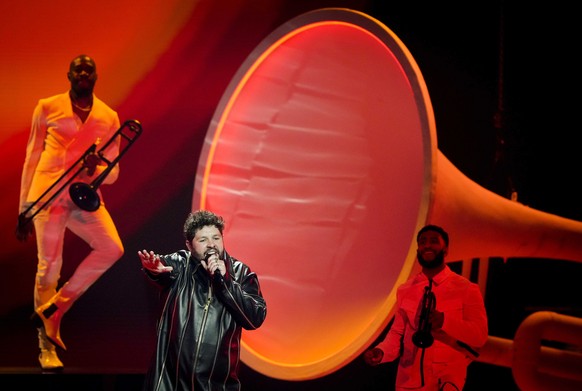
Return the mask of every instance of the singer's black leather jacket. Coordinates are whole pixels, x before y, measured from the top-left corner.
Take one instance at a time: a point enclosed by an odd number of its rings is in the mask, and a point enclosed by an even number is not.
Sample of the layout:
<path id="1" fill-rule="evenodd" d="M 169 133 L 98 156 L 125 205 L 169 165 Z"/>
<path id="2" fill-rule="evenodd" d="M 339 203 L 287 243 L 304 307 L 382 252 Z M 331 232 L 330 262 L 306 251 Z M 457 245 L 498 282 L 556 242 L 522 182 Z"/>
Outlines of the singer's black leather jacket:
<path id="1" fill-rule="evenodd" d="M 241 390 L 240 383 L 237 375 L 240 361 L 240 341 L 242 328 L 252 330 L 260 327 L 266 316 L 266 304 L 261 292 L 257 275 L 247 266 L 224 252 L 227 275 L 220 281 L 213 281 L 197 259 L 191 256 L 190 251 L 182 250 L 162 257 L 163 263 L 174 268 L 172 272 L 155 275 L 144 269 L 147 276 L 162 288 L 165 301 L 158 325 L 158 336 L 156 353 L 146 376 L 144 391 L 195 390 Z"/>

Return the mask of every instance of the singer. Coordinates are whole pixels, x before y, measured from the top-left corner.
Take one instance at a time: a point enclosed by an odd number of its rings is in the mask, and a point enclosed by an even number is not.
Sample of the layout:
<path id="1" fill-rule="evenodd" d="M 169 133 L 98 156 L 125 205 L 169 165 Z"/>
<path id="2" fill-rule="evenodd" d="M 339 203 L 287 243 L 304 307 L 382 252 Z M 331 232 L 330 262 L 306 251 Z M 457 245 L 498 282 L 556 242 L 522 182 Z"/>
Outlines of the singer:
<path id="1" fill-rule="evenodd" d="M 363 354 L 367 364 L 374 366 L 399 359 L 395 390 L 452 391 L 461 391 L 465 384 L 468 365 L 476 358 L 477 350 L 485 344 L 488 334 L 488 322 L 483 298 L 477 284 L 454 272 L 444 263 L 449 247 L 449 234 L 442 228 L 435 225 L 427 225 L 419 230 L 417 237 L 417 258 L 422 270 L 398 288 L 395 318 L 384 340 Z"/>
<path id="2" fill-rule="evenodd" d="M 200 210 L 189 214 L 184 224 L 183 232 L 187 249 L 167 255 L 159 255 L 151 251 L 143 250 L 138 252 L 144 272 L 150 281 L 162 288 L 165 300 L 157 331 L 157 347 L 144 383 L 143 391 L 198 390 L 214 390 L 241 391 L 241 385 L 238 377 L 240 354 L 240 341 L 242 329 L 253 330 L 261 326 L 266 316 L 266 303 L 261 292 L 258 276 L 244 263 L 234 258 L 226 252 L 223 239 L 224 219 L 210 211 Z"/>

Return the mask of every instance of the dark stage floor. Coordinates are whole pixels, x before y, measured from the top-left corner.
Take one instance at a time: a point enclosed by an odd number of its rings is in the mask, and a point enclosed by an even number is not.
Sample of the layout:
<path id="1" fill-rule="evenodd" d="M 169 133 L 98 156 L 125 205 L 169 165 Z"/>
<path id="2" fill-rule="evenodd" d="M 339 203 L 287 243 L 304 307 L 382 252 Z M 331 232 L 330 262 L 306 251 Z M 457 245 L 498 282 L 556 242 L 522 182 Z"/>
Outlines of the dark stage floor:
<path id="1" fill-rule="evenodd" d="M 2 319 L 0 331 L 0 390 L 14 390 L 20 388 L 47 391 L 77 390 L 82 391 L 140 391 L 143 378 L 154 342 L 149 334 L 151 319 L 147 318 L 125 317 L 108 314 L 106 309 L 90 312 L 87 303 L 80 302 L 68 314 L 62 325 L 62 335 L 68 350 L 59 355 L 66 367 L 60 371 L 42 371 L 37 362 L 38 349 L 35 330 L 28 318 L 29 313 L 23 310 Z M 388 391 L 393 389 L 395 366 L 390 364 L 375 368 L 367 367 L 359 357 L 345 367 L 330 375 L 314 380 L 298 382 L 283 381 L 264 376 L 243 365 L 240 373 L 244 391 L 323 391 L 327 390 L 350 391 Z M 474 391 L 496 390 L 501 391 L 517 391 L 510 369 L 475 362 L 469 369 L 469 378 L 465 390 Z"/>
<path id="2" fill-rule="evenodd" d="M 143 285 L 142 275 L 134 271 L 134 265 L 121 262 L 105 275 L 81 297 L 63 319 L 61 333 L 68 350 L 59 355 L 66 367 L 58 373 L 43 372 L 39 367 L 36 330 L 29 319 L 32 304 L 20 307 L 0 317 L 0 391 L 22 388 L 35 390 L 128 391 L 139 391 L 154 346 L 156 316 L 159 312 L 154 291 Z M 512 339 L 516 328 L 529 313 L 542 310 L 549 310 L 580 317 L 579 297 L 576 293 L 580 264 L 551 262 L 551 266 L 560 263 L 560 268 L 549 267 L 546 261 L 510 261 L 493 260 L 489 266 L 489 273 L 494 276 L 487 287 L 486 303 L 489 313 L 489 335 Z M 359 356 L 346 366 L 325 377 L 306 381 L 284 381 L 265 376 L 242 364 L 240 375 L 244 391 L 324 391 L 328 390 L 347 391 L 393 391 L 395 375 L 395 362 L 374 368 L 367 366 Z M 510 368 L 475 362 L 469 368 L 465 391 L 518 391 Z M 554 299 L 548 303 L 549 293 L 560 298 L 557 306 Z"/>

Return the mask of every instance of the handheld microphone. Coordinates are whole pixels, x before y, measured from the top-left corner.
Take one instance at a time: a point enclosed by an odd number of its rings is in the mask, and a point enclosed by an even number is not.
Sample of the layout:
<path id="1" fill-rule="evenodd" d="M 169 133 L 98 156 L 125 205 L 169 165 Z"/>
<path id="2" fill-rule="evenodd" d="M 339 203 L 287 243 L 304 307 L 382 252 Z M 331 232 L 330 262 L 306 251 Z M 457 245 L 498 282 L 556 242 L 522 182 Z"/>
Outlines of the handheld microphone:
<path id="1" fill-rule="evenodd" d="M 213 273 L 213 280 L 215 284 L 222 284 L 224 279 L 222 275 L 218 269 Z"/>
<path id="2" fill-rule="evenodd" d="M 219 269 L 217 269 L 213 272 L 212 276 L 214 284 L 221 284 L 223 281 L 223 277 Z M 215 250 L 210 250 L 205 256 L 205 261 L 208 262 L 209 258 L 213 255 L 219 255 L 219 253 Z"/>

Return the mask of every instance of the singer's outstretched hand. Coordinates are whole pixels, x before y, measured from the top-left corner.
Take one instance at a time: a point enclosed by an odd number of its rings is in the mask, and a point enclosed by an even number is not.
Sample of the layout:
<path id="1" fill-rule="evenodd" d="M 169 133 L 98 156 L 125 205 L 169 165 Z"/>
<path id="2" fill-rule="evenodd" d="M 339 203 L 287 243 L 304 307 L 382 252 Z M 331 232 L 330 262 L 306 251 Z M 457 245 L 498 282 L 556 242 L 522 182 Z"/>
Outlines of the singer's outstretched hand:
<path id="1" fill-rule="evenodd" d="M 159 255 L 154 253 L 153 251 L 142 250 L 138 251 L 138 255 L 141 261 L 143 267 L 150 272 L 155 274 L 171 272 L 174 269 L 170 266 L 167 266 L 163 264 Z"/>

